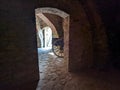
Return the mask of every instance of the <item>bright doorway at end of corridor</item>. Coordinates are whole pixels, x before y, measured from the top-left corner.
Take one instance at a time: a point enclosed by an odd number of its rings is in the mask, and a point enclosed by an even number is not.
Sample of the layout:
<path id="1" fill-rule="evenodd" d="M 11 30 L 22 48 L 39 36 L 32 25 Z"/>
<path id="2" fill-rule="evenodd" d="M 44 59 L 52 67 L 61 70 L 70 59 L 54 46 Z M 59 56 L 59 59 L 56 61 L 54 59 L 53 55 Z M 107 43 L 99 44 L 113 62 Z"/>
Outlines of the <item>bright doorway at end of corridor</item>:
<path id="1" fill-rule="evenodd" d="M 66 73 L 68 71 L 68 67 L 69 47 L 69 14 L 66 13 L 60 10 L 55 8 L 46 7 L 44 8 L 38 8 L 35 10 L 36 22 L 37 39 L 38 53 L 38 60 L 39 70 L 40 80 L 38 84 L 38 87 L 41 88 L 40 90 L 45 87 L 43 86 L 46 85 L 46 82 L 50 83 L 52 79 L 57 80 L 58 78 L 57 79 L 56 75 L 59 76 L 59 73 Z M 60 58 L 58 57 L 63 57 L 64 55 L 64 58 Z"/>
<path id="2" fill-rule="evenodd" d="M 36 31 L 37 35 L 37 40 L 38 54 L 38 58 L 40 77 L 44 76 L 43 74 L 48 66 L 49 63 L 53 62 L 55 58 L 62 57 L 64 55 L 63 52 L 64 51 L 63 48 L 64 45 L 62 44 L 64 44 L 63 41 L 59 41 L 63 39 L 59 39 L 58 33 L 55 26 L 54 25 L 44 14 L 40 13 L 39 15 L 36 15 L 36 27 L 37 31 L 36 29 L 37 33 Z M 62 27 L 62 24 L 60 24 L 59 27 Z M 59 46 L 62 45 L 62 48 Z M 61 17 L 60 20 L 62 20 Z"/>

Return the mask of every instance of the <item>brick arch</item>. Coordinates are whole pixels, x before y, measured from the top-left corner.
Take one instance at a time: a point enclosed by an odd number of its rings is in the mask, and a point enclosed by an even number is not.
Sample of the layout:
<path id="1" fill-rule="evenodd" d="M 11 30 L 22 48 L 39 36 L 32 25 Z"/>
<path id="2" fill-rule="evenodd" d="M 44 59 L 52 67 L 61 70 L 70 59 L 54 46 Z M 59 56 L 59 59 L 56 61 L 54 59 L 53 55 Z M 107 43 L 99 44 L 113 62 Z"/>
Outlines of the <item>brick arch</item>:
<path id="1" fill-rule="evenodd" d="M 40 13 L 46 13 L 55 15 L 60 16 L 63 20 L 62 24 L 63 28 L 64 36 L 64 58 L 65 62 L 67 65 L 68 68 L 69 54 L 69 21 L 70 17 L 69 14 L 68 14 L 65 12 L 56 8 L 48 7 L 41 7 L 43 8 L 39 8 L 35 9 L 35 14 L 39 16 L 40 15 L 44 15 Z M 56 33 L 58 32 L 56 31 L 55 31 Z"/>

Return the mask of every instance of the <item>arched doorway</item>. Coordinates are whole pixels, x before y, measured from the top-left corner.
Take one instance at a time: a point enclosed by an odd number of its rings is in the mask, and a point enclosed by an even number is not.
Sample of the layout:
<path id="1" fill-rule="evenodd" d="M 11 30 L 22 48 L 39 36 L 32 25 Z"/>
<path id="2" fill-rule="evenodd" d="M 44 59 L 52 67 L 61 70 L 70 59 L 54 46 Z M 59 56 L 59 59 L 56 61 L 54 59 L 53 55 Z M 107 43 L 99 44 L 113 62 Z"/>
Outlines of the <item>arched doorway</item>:
<path id="1" fill-rule="evenodd" d="M 69 14 L 66 13 L 60 10 L 55 8 L 46 7 L 44 8 L 39 8 L 35 9 L 35 13 L 36 17 L 40 18 L 41 19 L 51 28 L 53 37 L 58 38 L 60 38 L 60 35 L 58 34 L 58 30 L 56 30 L 56 28 L 52 22 L 45 16 L 45 14 L 54 15 L 59 17 L 63 20 L 61 20 L 61 24 L 63 31 L 64 36 L 63 34 L 64 44 L 64 61 L 66 64 L 66 68 L 67 66 L 66 71 L 68 71 L 68 63 L 69 59 L 68 61 L 69 57 L 68 59 L 69 55 Z M 42 30 L 39 32 L 45 31 L 41 29 L 43 29 L 43 28 L 36 26 L 37 30 L 37 31 Z M 41 71 L 41 68 L 40 69 Z"/>

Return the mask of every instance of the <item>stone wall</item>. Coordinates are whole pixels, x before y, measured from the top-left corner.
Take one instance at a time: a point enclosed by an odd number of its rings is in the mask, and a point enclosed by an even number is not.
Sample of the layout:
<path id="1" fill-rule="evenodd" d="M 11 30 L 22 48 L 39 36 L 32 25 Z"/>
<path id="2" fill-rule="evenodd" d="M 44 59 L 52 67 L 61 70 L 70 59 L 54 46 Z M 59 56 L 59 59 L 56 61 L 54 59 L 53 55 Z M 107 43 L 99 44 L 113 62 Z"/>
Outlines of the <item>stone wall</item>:
<path id="1" fill-rule="evenodd" d="M 10 87 L 14 88 L 16 90 L 35 90 L 37 84 L 37 80 L 39 80 L 39 74 L 38 65 L 37 48 L 36 39 L 35 20 L 35 11 L 34 7 L 35 5 L 34 1 L 30 1 L 14 0 L 11 1 L 7 0 L 6 1 L 2 0 L 0 2 L 0 44 L 1 51 L 0 52 L 0 89 L 3 90 L 10 90 Z M 28 86 L 30 87 L 27 87 Z M 24 89 L 25 88 L 27 89 Z"/>

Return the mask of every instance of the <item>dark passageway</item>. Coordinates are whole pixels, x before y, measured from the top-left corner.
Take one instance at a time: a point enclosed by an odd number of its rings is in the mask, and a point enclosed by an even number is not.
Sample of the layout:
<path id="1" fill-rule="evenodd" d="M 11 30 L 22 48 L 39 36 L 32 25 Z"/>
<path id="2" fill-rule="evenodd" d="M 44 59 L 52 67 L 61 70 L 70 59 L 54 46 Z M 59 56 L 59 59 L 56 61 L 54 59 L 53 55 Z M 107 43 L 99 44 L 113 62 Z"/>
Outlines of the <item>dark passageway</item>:
<path id="1" fill-rule="evenodd" d="M 97 1 L 99 0 L 11 0 L 13 1 L 5 0 L 0 0 L 0 61 L 0 89 L 5 90 L 35 90 L 37 86 L 37 90 L 53 90 L 120 90 L 120 78 L 119 80 L 120 74 L 120 42 L 119 44 L 120 36 L 120 4 L 120 0 L 106 0 L 108 1 L 103 0 Z M 64 59 L 59 58 L 51 54 L 46 53 L 46 57 L 44 57 L 45 53 L 41 57 L 37 51 L 37 39 L 36 41 L 37 36 L 36 31 L 37 31 L 36 26 L 36 17 L 35 10 L 38 9 L 37 13 L 39 18 L 42 17 L 42 20 L 48 22 L 47 25 L 53 30 L 52 33 L 60 33 L 65 35 L 61 36 L 64 38 Z M 43 76 L 39 77 L 39 73 L 43 73 L 42 72 L 44 66 L 46 68 Z M 43 61 L 42 67 L 39 68 L 39 62 Z M 55 34 L 52 36 L 54 37 L 57 35 Z"/>

